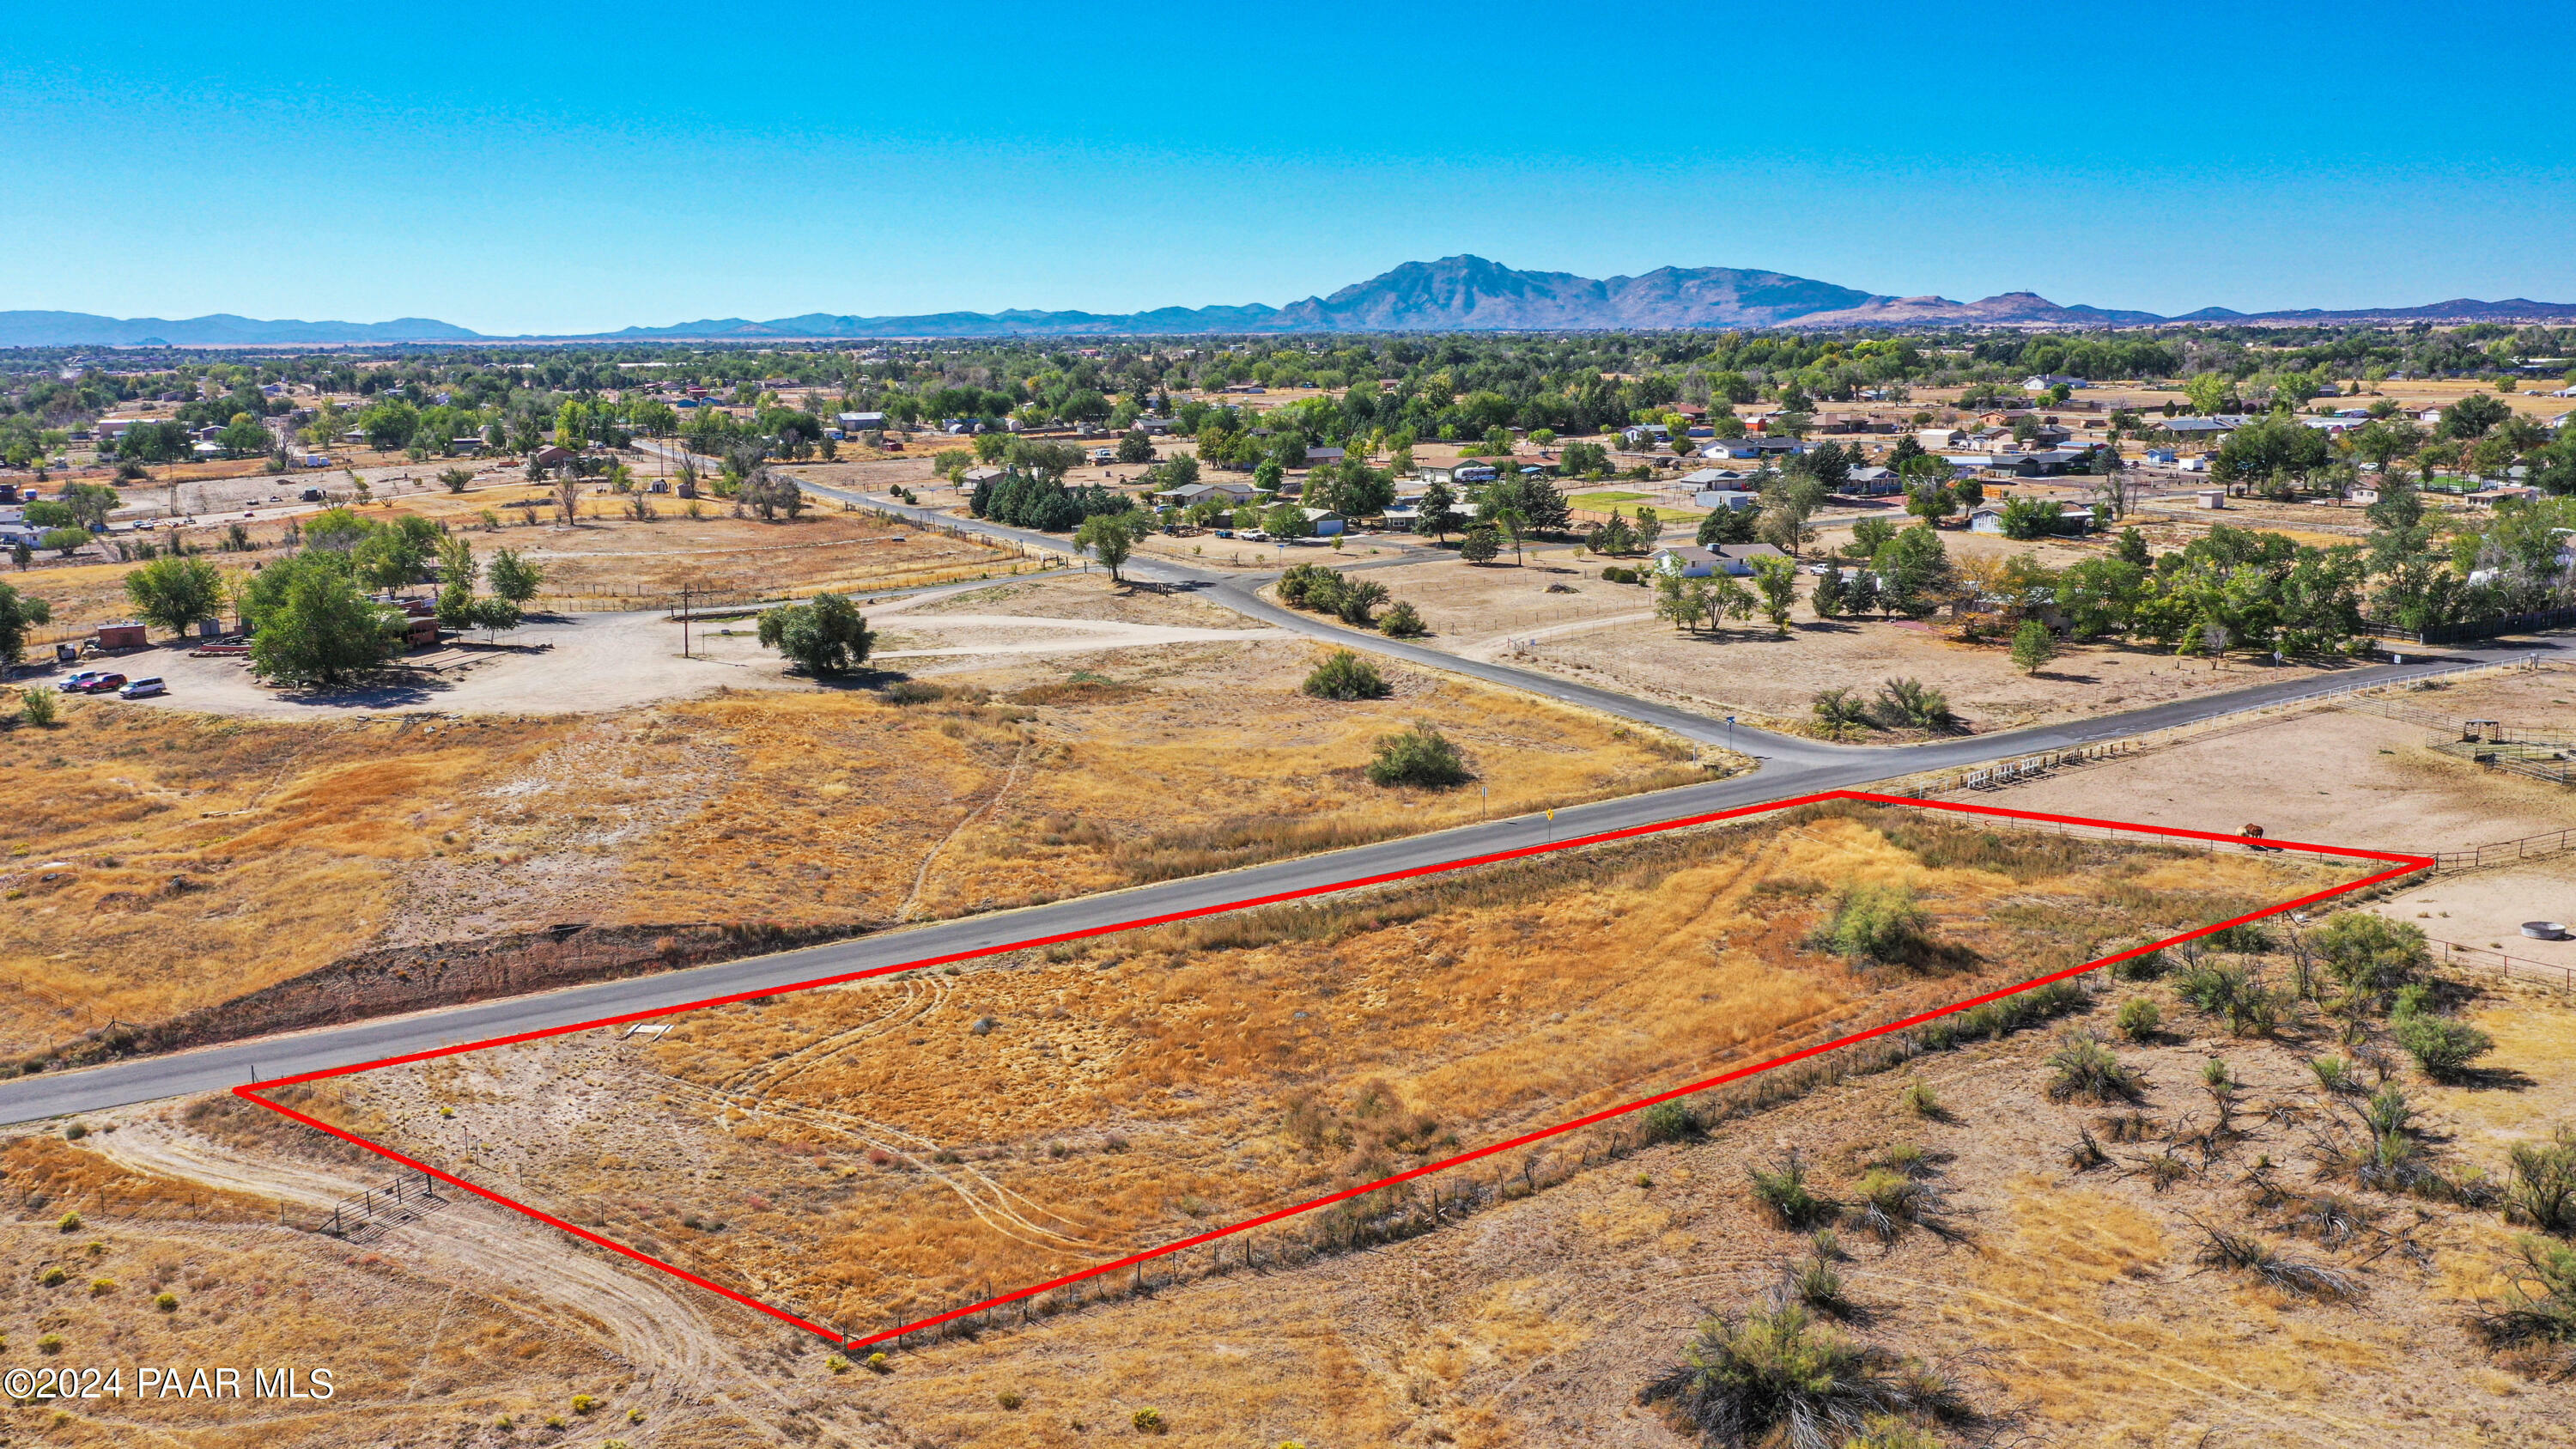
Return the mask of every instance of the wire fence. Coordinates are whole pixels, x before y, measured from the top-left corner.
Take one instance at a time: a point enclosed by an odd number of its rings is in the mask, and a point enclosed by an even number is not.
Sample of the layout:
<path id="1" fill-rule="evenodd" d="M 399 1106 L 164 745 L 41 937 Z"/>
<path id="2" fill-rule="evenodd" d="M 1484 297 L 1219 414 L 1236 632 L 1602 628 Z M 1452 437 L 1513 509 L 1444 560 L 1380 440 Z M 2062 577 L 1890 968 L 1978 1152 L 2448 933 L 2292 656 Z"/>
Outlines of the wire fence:
<path id="1" fill-rule="evenodd" d="M 2434 940 L 2429 943 L 2438 947 L 2442 964 L 2477 970 L 2492 970 L 2509 979 L 2534 980 L 2576 990 L 2576 968 L 2514 956 L 2497 949 L 2475 947 L 2446 941 Z"/>

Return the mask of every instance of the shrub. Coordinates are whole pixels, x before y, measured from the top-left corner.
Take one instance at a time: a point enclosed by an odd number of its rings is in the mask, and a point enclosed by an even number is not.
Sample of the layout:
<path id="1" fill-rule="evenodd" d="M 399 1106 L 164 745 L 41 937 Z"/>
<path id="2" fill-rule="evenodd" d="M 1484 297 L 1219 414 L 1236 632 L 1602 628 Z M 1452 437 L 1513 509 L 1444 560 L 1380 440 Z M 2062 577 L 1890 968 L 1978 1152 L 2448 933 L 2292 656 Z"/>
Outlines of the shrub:
<path id="1" fill-rule="evenodd" d="M 2199 1225 L 2204 1239 L 2196 1260 L 2205 1267 L 2248 1271 L 2280 1290 L 2304 1296 L 2341 1299 L 2360 1296 L 2360 1282 L 2343 1271 L 2285 1254 L 2260 1238 Z"/>
<path id="2" fill-rule="evenodd" d="M 1948 705 L 1945 694 L 1910 678 L 1893 677 L 1882 685 L 1874 710 L 1880 722 L 1894 728 L 1914 727 L 1935 733 L 1953 733 L 1961 723 Z"/>
<path id="3" fill-rule="evenodd" d="M 2361 1085 L 2353 1073 L 2350 1064 L 2340 1057 L 2327 1056 L 2311 1060 L 2309 1064 L 2321 1088 L 2329 1092 L 2359 1094 Z"/>
<path id="4" fill-rule="evenodd" d="M 1374 746 L 1375 754 L 1365 772 L 1372 783 L 1386 787 L 1449 788 L 1473 778 L 1456 746 L 1431 724 L 1418 722 L 1403 731 L 1379 737 Z"/>
<path id="5" fill-rule="evenodd" d="M 1800 1303 L 1837 1318 L 1849 1316 L 1853 1306 L 1840 1275 L 1831 1262 L 1820 1256 L 1798 1260 L 1784 1270 L 1786 1295 Z"/>
<path id="6" fill-rule="evenodd" d="M 66 1140 L 75 1141 L 80 1140 L 88 1135 L 89 1130 L 84 1123 L 75 1122 L 66 1126 L 63 1134 Z"/>
<path id="7" fill-rule="evenodd" d="M 836 1375 L 845 1374 L 852 1366 L 848 1359 L 838 1354 L 833 1354 L 826 1358 L 826 1367 L 828 1371 Z"/>
<path id="8" fill-rule="evenodd" d="M 2051 1100 L 2063 1101 L 2077 1096 L 2101 1104 L 2115 1098 L 2134 1101 L 2140 1096 L 2141 1084 L 2137 1074 L 2118 1060 L 2114 1053 L 2089 1033 L 2078 1028 L 2067 1033 L 2060 1048 L 2047 1059 L 2055 1073 L 2046 1091 Z"/>
<path id="9" fill-rule="evenodd" d="M 2504 1269 L 2509 1283 L 2503 1309 L 2475 1317 L 2472 1325 L 2491 1348 L 2517 1347 L 2531 1343 L 2576 1343 L 2576 1248 L 2527 1236 L 2517 1239 L 2515 1260 Z"/>
<path id="10" fill-rule="evenodd" d="M 2452 1080 L 2461 1076 L 2471 1061 L 2493 1049 L 2493 1037 L 2462 1022 L 2436 1015 L 2417 1002 L 2405 1002 L 2404 1009 L 2392 1014 L 2391 1025 L 2394 1037 L 2427 1075 L 2438 1080 Z"/>
<path id="11" fill-rule="evenodd" d="M 890 1374 L 893 1370 L 891 1361 L 886 1353 L 879 1351 L 870 1354 L 866 1362 L 866 1367 L 872 1372 L 880 1374 Z"/>
<path id="12" fill-rule="evenodd" d="M 1303 692 L 1312 697 L 1344 701 L 1387 697 L 1392 691 L 1374 663 L 1349 650 L 1335 650 L 1312 671 L 1301 686 Z"/>
<path id="13" fill-rule="evenodd" d="M 1815 929 L 1810 942 L 1856 963 L 1897 964 L 1922 961 L 1931 954 L 1930 919 L 1905 886 L 1847 885 L 1837 896 L 1825 920 Z"/>
<path id="14" fill-rule="evenodd" d="M 51 728 L 59 721 L 60 709 L 54 691 L 38 688 L 30 688 L 21 692 L 21 707 L 23 716 L 29 724 L 41 728 Z"/>
<path id="15" fill-rule="evenodd" d="M 67 1212 L 57 1223 L 57 1230 L 66 1234 L 77 1231 L 83 1226 L 80 1216 L 75 1212 Z"/>
<path id="16" fill-rule="evenodd" d="M 1677 1100 L 1657 1103 L 1645 1109 L 1639 1118 L 1647 1141 L 1654 1142 L 1678 1141 L 1692 1136 L 1699 1127 L 1686 1106 Z"/>
<path id="17" fill-rule="evenodd" d="M 46 1333 L 36 1341 L 40 1353 L 51 1355 L 59 1353 L 63 1346 L 63 1340 L 58 1334 Z"/>
<path id="18" fill-rule="evenodd" d="M 1854 1191 L 1859 1201 L 1856 1209 L 1861 1225 L 1886 1242 L 1891 1242 L 1909 1226 L 1922 1226 L 1946 1238 L 1950 1231 L 1940 1216 L 1946 1204 L 1938 1191 L 1930 1184 L 1906 1172 L 1889 1167 L 1872 1168 L 1855 1184 Z"/>
<path id="19" fill-rule="evenodd" d="M 592 1414 L 600 1403 L 594 1396 L 585 1393 L 572 1395 L 570 1406 L 575 1414 L 582 1415 Z"/>
<path id="20" fill-rule="evenodd" d="M 2510 1220 L 2561 1236 L 2576 1236 L 2576 1128 L 2560 1126 L 2550 1142 L 2517 1144 L 2510 1149 L 2512 1181 L 2505 1194 L 2505 1215 Z"/>
<path id="21" fill-rule="evenodd" d="M 1837 1213 L 1837 1205 L 1813 1193 L 1807 1186 L 1802 1159 L 1792 1150 L 1779 1166 L 1767 1169 L 1749 1164 L 1747 1170 L 1756 1203 L 1781 1228 L 1804 1231 L 1828 1223 Z"/>
<path id="22" fill-rule="evenodd" d="M 1429 634 L 1427 625 L 1411 602 L 1399 601 L 1394 604 L 1378 622 L 1379 630 L 1391 638 L 1417 638 Z"/>
<path id="23" fill-rule="evenodd" d="M 1811 711 L 1816 721 L 1818 732 L 1826 738 L 1838 740 L 1867 728 L 1870 723 L 1868 705 L 1845 688 L 1831 688 L 1816 693 L 1811 703 Z"/>
<path id="24" fill-rule="evenodd" d="M 1010 1389 L 998 1392 L 995 1399 L 999 1407 L 1007 1411 L 1015 1411 L 1023 1407 L 1026 1399 L 1019 1393 Z"/>
<path id="25" fill-rule="evenodd" d="M 2157 949 L 2113 962 L 2109 969 L 2110 976 L 2116 981 L 2150 981 L 2161 977 L 2168 967 L 2162 950 Z"/>
<path id="26" fill-rule="evenodd" d="M 1933 1086 L 1918 1079 L 1909 1082 L 1900 1094 L 1900 1102 L 1916 1116 L 1939 1121 L 1948 1115 Z"/>
<path id="27" fill-rule="evenodd" d="M 1709 1445 L 1821 1445 L 1846 1443 L 1858 1435 L 1881 1432 L 1887 1416 L 1912 1413 L 1945 1419 L 1966 1418 L 1969 1411 L 1948 1380 L 1913 1363 L 1814 1323 L 1805 1305 L 1793 1302 L 1754 1310 L 1740 1319 L 1720 1313 L 1704 1319 L 1679 1364 L 1640 1391 L 1641 1403 L 1666 1404 Z"/>
<path id="28" fill-rule="evenodd" d="M 179 1304 L 178 1298 L 173 1294 L 165 1292 L 156 1296 L 153 1301 L 154 1308 L 159 1311 L 166 1314 L 175 1312 Z"/>
<path id="29" fill-rule="evenodd" d="M 2161 1013 L 2157 1003 L 2152 998 L 2138 997 L 2124 1002 L 2117 1011 L 2116 1024 L 2122 1036 L 2134 1043 L 2150 1043 L 2160 1035 Z"/>
<path id="30" fill-rule="evenodd" d="M 47 1269 L 43 1274 L 40 1281 L 47 1287 L 56 1287 L 67 1281 L 68 1275 L 66 1271 L 58 1266 Z"/>
<path id="31" fill-rule="evenodd" d="M 90 1295 L 94 1297 L 104 1296 L 117 1292 L 119 1285 L 114 1279 L 102 1277 L 93 1280 L 89 1286 Z"/>
<path id="32" fill-rule="evenodd" d="M 2340 912 L 2309 937 L 2309 944 L 2345 991 L 2372 997 L 2390 993 L 2420 975 L 2429 963 L 2429 947 L 2421 928 L 2367 911 Z"/>
<path id="33" fill-rule="evenodd" d="M 1136 1410 L 1131 1417 L 1132 1426 L 1139 1433 L 1161 1435 L 1168 1432 L 1168 1426 L 1157 1409 L 1149 1407 Z"/>

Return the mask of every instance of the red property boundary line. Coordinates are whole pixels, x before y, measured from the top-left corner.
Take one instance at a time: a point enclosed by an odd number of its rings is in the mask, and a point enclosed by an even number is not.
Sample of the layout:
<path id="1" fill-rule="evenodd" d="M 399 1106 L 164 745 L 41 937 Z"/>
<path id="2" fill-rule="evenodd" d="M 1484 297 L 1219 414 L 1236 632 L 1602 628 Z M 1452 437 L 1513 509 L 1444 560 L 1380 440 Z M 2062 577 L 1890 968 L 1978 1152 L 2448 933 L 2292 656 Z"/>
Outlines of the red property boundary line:
<path id="1" fill-rule="evenodd" d="M 865 1336 L 847 1334 L 772 1305 L 262 1096 L 275 1089 L 395 1066 L 1056 944 L 1786 810 L 1837 799 L 2221 844 L 2246 844 L 2242 836 L 1846 790 L 1834 790 L 1175 912 L 1084 930 L 1047 936 L 449 1046 L 233 1087 L 234 1095 L 604 1249 L 653 1268 L 853 1351 L 949 1322 L 1572 1132 L 1649 1107 L 1897 1032 L 2121 961 L 2435 867 L 2431 857 L 2268 839 L 2259 848 L 2389 863 L 2370 875 L 2232 918 L 1677 1087 L 1354 1187 Z"/>

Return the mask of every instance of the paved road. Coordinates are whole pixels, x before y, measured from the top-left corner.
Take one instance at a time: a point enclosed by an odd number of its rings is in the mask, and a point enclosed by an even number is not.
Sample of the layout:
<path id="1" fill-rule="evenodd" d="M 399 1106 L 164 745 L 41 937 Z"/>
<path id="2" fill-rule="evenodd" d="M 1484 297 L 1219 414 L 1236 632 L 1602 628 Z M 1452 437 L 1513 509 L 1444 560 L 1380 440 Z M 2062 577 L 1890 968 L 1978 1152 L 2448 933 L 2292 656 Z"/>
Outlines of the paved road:
<path id="1" fill-rule="evenodd" d="M 1755 773 L 1560 810 L 1554 822 L 1527 815 L 1335 852 L 936 924 L 790 952 L 510 999 L 444 1008 L 0 1083 L 0 1124 L 79 1113 L 658 1008 L 742 992 L 761 992 L 840 974 L 1067 934 L 1596 833 L 1881 780 L 1914 771 L 1959 766 L 2152 731 L 2299 697 L 2320 687 L 2316 680 L 2289 681 L 2069 724 L 1902 747 L 1841 746 L 1758 731 L 1511 666 L 1459 659 L 1421 646 L 1347 631 L 1259 600 L 1257 578 L 1216 578 L 1154 559 L 1133 570 L 1146 579 L 1193 588 L 1265 622 L 1427 667 L 1458 672 L 1666 729 L 1701 742 L 1733 745 L 1761 762 Z M 2527 644 L 2508 649 L 2446 651 L 2441 657 L 2349 670 L 2329 684 L 2385 683 L 2474 662 L 2531 655 Z M 1061 552 L 1063 539 L 990 526 L 983 531 Z M 931 513 L 833 489 L 824 492 L 936 521 Z"/>

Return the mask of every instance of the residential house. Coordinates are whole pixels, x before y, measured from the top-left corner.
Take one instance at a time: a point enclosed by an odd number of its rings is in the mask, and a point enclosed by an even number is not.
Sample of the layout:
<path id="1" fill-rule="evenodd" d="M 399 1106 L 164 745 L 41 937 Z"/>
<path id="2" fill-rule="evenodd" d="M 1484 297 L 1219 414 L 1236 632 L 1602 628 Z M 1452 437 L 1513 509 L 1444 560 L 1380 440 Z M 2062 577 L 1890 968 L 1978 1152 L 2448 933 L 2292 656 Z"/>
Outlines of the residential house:
<path id="1" fill-rule="evenodd" d="M 1338 447 L 1320 447 L 1310 446 L 1304 450 L 1307 466 L 1312 467 L 1322 464 L 1339 463 L 1346 457 L 1346 450 Z"/>
<path id="2" fill-rule="evenodd" d="M 1446 466 L 1430 465 L 1420 469 L 1423 481 L 1448 483 L 1453 485 L 1490 483 L 1500 475 L 1493 465 L 1477 460 L 1462 460 L 1455 464 Z"/>
<path id="3" fill-rule="evenodd" d="M 1307 523 L 1310 536 L 1329 537 L 1343 533 L 1346 525 L 1342 515 L 1330 509 L 1308 507 L 1300 510 Z"/>
<path id="4" fill-rule="evenodd" d="M 538 449 L 530 455 L 527 461 L 530 468 L 540 470 L 569 465 L 575 458 L 573 451 L 560 445 L 549 444 Z"/>
<path id="5" fill-rule="evenodd" d="M 1213 502 L 1229 507 L 1240 507 L 1255 501 L 1262 492 L 1251 484 L 1231 481 L 1215 481 L 1188 485 L 1155 493 L 1153 497 L 1158 506 L 1189 508 L 1203 502 Z"/>
<path id="6" fill-rule="evenodd" d="M 1747 491 L 1722 488 L 1703 488 L 1693 493 L 1694 506 L 1712 510 L 1720 508 L 1738 512 L 1758 506 L 1758 495 Z"/>
<path id="7" fill-rule="evenodd" d="M 2083 389 L 2089 387 L 2089 382 L 2082 378 L 2057 374 L 2040 374 L 2025 378 L 2021 385 L 2026 393 L 2045 393 L 2058 386 L 2064 386 L 2070 389 Z"/>
<path id="8" fill-rule="evenodd" d="M 2182 416 L 2163 420 L 2162 427 L 2180 439 L 2216 441 L 2253 421 L 2249 415 L 2221 415 L 2207 416 Z"/>
<path id="9" fill-rule="evenodd" d="M 1851 469 L 1842 491 L 1845 495 L 1862 497 L 1892 495 L 1903 491 L 1903 478 L 1893 469 L 1872 465 Z"/>
<path id="10" fill-rule="evenodd" d="M 1960 429 L 1950 428 L 1930 428 L 1917 430 L 1915 434 L 1917 442 L 1926 452 L 1945 453 L 1963 448 L 1968 443 L 1968 434 Z"/>
<path id="11" fill-rule="evenodd" d="M 1650 563 L 1659 572 L 1690 577 L 1708 577 L 1720 571 L 1739 578 L 1753 573 L 1752 560 L 1759 557 L 1787 557 L 1783 551 L 1770 544 L 1751 544 L 1723 544 L 1714 546 L 1676 545 L 1659 549 L 1651 556 Z"/>

